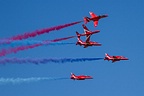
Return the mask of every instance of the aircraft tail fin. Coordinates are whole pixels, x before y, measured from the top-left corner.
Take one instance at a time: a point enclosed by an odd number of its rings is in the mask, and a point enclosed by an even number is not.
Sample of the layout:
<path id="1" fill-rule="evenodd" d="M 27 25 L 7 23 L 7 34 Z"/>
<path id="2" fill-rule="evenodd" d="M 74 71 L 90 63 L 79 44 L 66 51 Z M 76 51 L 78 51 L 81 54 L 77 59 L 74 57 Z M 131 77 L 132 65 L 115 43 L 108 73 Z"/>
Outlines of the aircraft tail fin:
<path id="1" fill-rule="evenodd" d="M 71 79 L 74 79 L 75 78 L 75 74 L 73 73 L 71 73 Z"/>
<path id="2" fill-rule="evenodd" d="M 76 34 L 79 39 L 81 35 L 76 31 Z"/>
<path id="3" fill-rule="evenodd" d="M 73 75 L 75 74 L 71 72 L 71 75 Z"/>
<path id="4" fill-rule="evenodd" d="M 105 53 L 105 56 L 109 54 Z"/>
<path id="5" fill-rule="evenodd" d="M 110 59 L 111 59 L 111 56 L 109 54 L 105 53 L 105 58 Z"/>
<path id="6" fill-rule="evenodd" d="M 89 17 L 84 17 L 84 22 L 86 25 L 88 21 L 89 23 L 90 19 Z"/>

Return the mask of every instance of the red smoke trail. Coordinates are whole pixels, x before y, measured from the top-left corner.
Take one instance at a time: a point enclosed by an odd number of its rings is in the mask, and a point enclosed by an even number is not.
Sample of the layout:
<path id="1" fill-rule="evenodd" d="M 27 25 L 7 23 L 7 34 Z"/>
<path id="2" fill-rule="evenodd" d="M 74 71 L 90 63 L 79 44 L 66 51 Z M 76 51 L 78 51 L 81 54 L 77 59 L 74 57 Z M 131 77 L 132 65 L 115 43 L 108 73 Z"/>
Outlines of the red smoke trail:
<path id="1" fill-rule="evenodd" d="M 40 46 L 44 44 L 48 44 L 52 42 L 56 42 L 69 39 L 72 38 L 76 37 L 75 36 L 71 36 L 69 37 L 61 38 L 48 41 L 50 40 L 47 40 L 43 41 L 43 43 L 40 43 L 27 46 L 22 46 L 14 48 L 6 49 L 8 50 L 4 49 L 0 51 L 0 56 L 4 56 L 11 53 L 16 53 L 16 52 L 28 49 L 34 48 Z"/>
<path id="2" fill-rule="evenodd" d="M 42 30 L 37 30 L 33 32 L 25 33 L 21 35 L 14 36 L 10 38 L 7 39 L 11 41 L 14 40 L 19 40 L 26 39 L 30 37 L 34 37 L 38 35 L 44 34 L 45 33 L 49 33 L 50 31 L 59 30 L 63 28 L 64 28 L 77 24 L 83 22 L 81 21 L 77 21 L 79 22 L 75 22 L 62 25 L 56 26 L 50 28 L 40 29 Z M 8 41 L 8 43 L 9 43 L 9 42 Z"/>

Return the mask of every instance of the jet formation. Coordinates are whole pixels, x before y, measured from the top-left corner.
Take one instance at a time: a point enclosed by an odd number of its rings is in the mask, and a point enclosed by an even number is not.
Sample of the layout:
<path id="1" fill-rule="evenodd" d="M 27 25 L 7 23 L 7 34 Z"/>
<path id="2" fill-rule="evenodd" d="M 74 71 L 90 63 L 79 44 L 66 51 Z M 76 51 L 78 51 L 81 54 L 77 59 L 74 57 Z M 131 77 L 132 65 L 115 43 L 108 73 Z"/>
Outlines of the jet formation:
<path id="1" fill-rule="evenodd" d="M 85 24 L 84 24 L 82 24 L 82 25 L 84 32 L 85 33 L 81 34 L 80 33 L 76 31 L 77 38 L 77 42 L 76 45 L 84 46 L 84 48 L 86 48 L 90 46 L 101 46 L 102 44 L 98 42 L 92 41 L 91 42 L 90 37 L 94 34 L 96 34 L 100 32 L 100 30 L 97 30 L 91 31 L 85 26 L 87 25 L 84 25 L 88 23 L 88 22 L 93 21 L 94 23 L 94 25 L 96 28 L 100 19 L 108 17 L 108 15 L 107 14 L 101 15 L 97 15 L 93 12 L 89 12 L 91 16 L 91 18 L 86 16 L 85 18 L 84 16 L 84 22 Z M 105 56 L 104 60 L 109 60 L 107 61 L 111 60 L 112 62 L 113 63 L 117 61 L 123 60 L 127 60 L 129 59 L 123 56 L 111 56 L 106 53 L 105 52 Z M 86 37 L 85 41 L 82 41 L 80 38 L 81 36 L 85 36 Z"/>
<path id="2" fill-rule="evenodd" d="M 84 48 L 87 48 L 89 46 L 101 46 L 101 44 L 97 42 L 90 41 L 91 34 L 92 35 L 97 33 L 101 31 L 97 30 L 93 31 L 90 31 L 84 24 L 82 25 L 84 30 L 84 34 L 80 34 L 80 33 L 76 31 L 77 39 L 78 40 L 76 44 L 77 45 L 84 46 Z M 84 41 L 83 41 L 79 38 L 82 36 L 86 36 L 86 40 Z"/>
<path id="3" fill-rule="evenodd" d="M 84 47 L 85 48 L 89 47 L 90 46 L 101 46 L 102 44 L 98 42 L 92 41 L 90 40 L 92 35 L 95 34 L 99 33 L 100 31 L 101 30 L 96 30 L 92 31 L 87 28 L 86 24 L 91 21 L 93 21 L 94 25 L 94 27 L 97 27 L 98 25 L 98 23 L 100 19 L 108 17 L 108 16 L 107 14 L 101 15 L 96 15 L 95 13 L 91 12 L 89 12 L 89 13 L 91 17 L 87 17 L 87 16 L 83 18 L 84 21 L 84 25 L 83 23 L 82 25 L 84 32 L 85 33 L 80 34 L 77 30 L 76 32 L 77 40 L 76 45 L 79 45 Z M 111 56 L 106 53 L 105 52 L 105 56 L 104 60 L 108 60 L 109 62 L 111 59 L 112 63 L 113 63 L 117 61 L 124 60 L 129 60 L 129 59 L 123 56 Z M 70 79 L 77 80 L 93 79 L 91 76 L 83 75 L 76 76 L 75 74 L 71 73 L 71 75 Z M 86 40 L 85 38 L 85 41 L 82 41 L 81 39 L 81 36 L 85 36 Z"/>
<path id="4" fill-rule="evenodd" d="M 78 40 L 76 44 L 77 45 L 84 46 L 84 48 L 87 48 L 89 46 L 101 46 L 102 44 L 98 42 L 92 41 L 90 41 L 90 38 L 92 35 L 100 32 L 100 30 L 91 31 L 86 27 L 87 26 L 83 24 L 82 26 L 84 30 L 84 32 L 85 33 L 81 34 L 80 33 L 76 31 L 77 39 Z M 94 22 L 94 26 L 97 27 L 98 23 L 98 21 L 102 18 L 108 17 L 108 16 L 106 13 L 105 15 L 101 15 L 97 16 L 95 13 L 91 12 L 89 12 L 91 16 L 91 18 L 87 17 L 84 17 L 84 23 L 87 24 L 87 22 L 93 21 Z M 83 41 L 79 38 L 82 36 L 86 36 L 86 40 L 84 41 Z"/>

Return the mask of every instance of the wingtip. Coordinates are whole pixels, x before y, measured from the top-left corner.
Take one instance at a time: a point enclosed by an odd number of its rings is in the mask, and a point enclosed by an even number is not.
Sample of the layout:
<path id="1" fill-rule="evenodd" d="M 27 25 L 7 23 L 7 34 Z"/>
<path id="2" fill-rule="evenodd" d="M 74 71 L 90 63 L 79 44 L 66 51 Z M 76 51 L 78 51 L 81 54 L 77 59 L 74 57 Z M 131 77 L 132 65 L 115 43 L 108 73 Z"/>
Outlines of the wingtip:
<path id="1" fill-rule="evenodd" d="M 72 75 L 73 75 L 72 71 L 71 74 Z"/>
<path id="2" fill-rule="evenodd" d="M 105 14 L 106 17 L 108 17 L 108 14 Z"/>
<path id="3" fill-rule="evenodd" d="M 85 25 L 86 24 L 82 24 L 83 28 Z"/>
<path id="4" fill-rule="evenodd" d="M 94 12 L 89 11 L 90 14 Z"/>

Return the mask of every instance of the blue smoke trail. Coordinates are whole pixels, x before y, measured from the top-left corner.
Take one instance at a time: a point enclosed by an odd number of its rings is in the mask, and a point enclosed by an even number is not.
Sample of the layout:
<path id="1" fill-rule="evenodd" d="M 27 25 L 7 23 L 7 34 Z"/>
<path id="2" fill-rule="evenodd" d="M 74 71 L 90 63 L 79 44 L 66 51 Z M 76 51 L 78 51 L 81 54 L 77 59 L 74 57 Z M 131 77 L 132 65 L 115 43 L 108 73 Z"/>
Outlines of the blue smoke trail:
<path id="1" fill-rule="evenodd" d="M 21 64 L 29 63 L 36 64 L 40 64 L 55 63 L 65 63 L 69 62 L 71 63 L 78 62 L 82 62 L 91 61 L 100 60 L 104 58 L 65 58 L 55 59 L 51 58 L 53 59 L 47 58 L 35 58 L 37 59 L 29 58 L 2 58 L 4 59 L 0 59 L 0 64 L 5 64 L 10 63 L 10 64 L 14 63 Z"/>
<path id="2" fill-rule="evenodd" d="M 41 44 L 46 46 L 49 45 L 54 45 L 52 46 L 59 45 L 63 45 L 76 44 L 74 43 L 66 43 L 62 42 L 52 43 L 54 42 L 49 43 L 44 43 L 43 41 L 31 40 L 15 41 L 12 42 L 11 40 L 10 43 L 5 43 L 9 41 L 5 40 L 0 40 L 0 46 L 3 46 L 1 45 L 6 46 L 12 46 L 10 47 L 21 46 L 30 45 L 37 44 Z M 48 42 L 48 40 L 46 41 Z"/>
<path id="3" fill-rule="evenodd" d="M 0 78 L 0 84 L 5 84 L 10 83 L 14 84 L 27 83 L 40 81 L 45 80 L 59 80 L 68 79 L 70 78 L 60 77 L 31 77 L 29 78 Z"/>
<path id="4" fill-rule="evenodd" d="M 15 52 L 26 50 L 37 47 L 44 45 L 43 44 L 39 43 L 37 44 L 35 44 L 27 46 L 21 46 L 7 49 L 2 49 L 0 52 L 0 56 L 4 56 L 11 53 L 17 53 Z M 68 36 L 70 37 L 59 38 L 52 40 L 48 41 L 48 40 L 43 41 L 44 44 L 46 43 L 47 44 L 54 42 L 60 42 L 61 41 L 70 39 L 76 37 L 74 36 Z"/>

